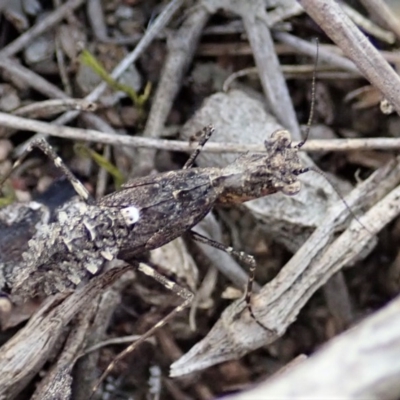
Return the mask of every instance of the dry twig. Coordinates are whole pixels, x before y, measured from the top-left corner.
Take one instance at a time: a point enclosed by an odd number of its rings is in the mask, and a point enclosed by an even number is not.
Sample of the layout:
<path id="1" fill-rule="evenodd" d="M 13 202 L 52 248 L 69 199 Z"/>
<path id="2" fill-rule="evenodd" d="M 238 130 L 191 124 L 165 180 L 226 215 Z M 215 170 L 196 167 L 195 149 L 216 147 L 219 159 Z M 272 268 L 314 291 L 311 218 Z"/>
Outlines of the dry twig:
<path id="1" fill-rule="evenodd" d="M 325 32 L 357 66 L 367 79 L 382 92 L 385 97 L 394 107 L 399 115 L 400 113 L 400 78 L 365 36 L 344 13 L 337 2 L 330 0 L 298 0 L 306 11 L 320 26 Z"/>
<path id="2" fill-rule="evenodd" d="M 15 116 L 0 112 L 0 125 L 9 128 L 26 131 L 36 131 L 48 135 L 75 140 L 129 147 L 135 148 L 139 147 L 173 151 L 192 152 L 195 145 L 186 141 L 175 141 L 163 139 L 159 139 L 145 138 L 141 136 L 134 136 L 116 135 L 95 130 L 60 126 L 45 122 Z M 341 152 L 372 149 L 379 150 L 398 150 L 400 147 L 400 138 L 384 138 L 339 139 L 308 140 L 301 150 L 308 152 L 325 152 L 330 151 Z M 210 142 L 204 148 L 204 153 L 232 153 L 263 152 L 264 148 L 262 144 L 247 145 L 245 144 L 231 144 Z"/>

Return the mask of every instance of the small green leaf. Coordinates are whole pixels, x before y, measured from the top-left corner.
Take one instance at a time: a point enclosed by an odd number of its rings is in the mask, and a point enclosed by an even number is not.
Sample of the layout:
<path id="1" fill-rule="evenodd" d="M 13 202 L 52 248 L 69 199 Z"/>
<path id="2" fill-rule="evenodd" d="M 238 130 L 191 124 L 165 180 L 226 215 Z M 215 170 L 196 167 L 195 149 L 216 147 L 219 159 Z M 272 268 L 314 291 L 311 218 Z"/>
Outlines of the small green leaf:
<path id="1" fill-rule="evenodd" d="M 0 208 L 2 208 L 11 204 L 17 200 L 14 189 L 13 188 L 11 184 L 9 184 L 6 180 L 6 182 L 1 189 L 1 192 L 0 192 L 3 196 L 0 197 Z"/>
<path id="2" fill-rule="evenodd" d="M 136 91 L 131 87 L 127 85 L 119 83 L 119 82 L 112 78 L 110 74 L 106 71 L 99 61 L 87 50 L 83 49 L 81 53 L 80 58 L 81 62 L 89 67 L 98 75 L 112 88 L 117 91 L 121 91 L 127 94 L 131 99 L 135 106 L 141 110 L 148 99 L 150 95 L 151 89 L 151 83 L 149 82 L 147 83 L 143 94 L 139 96 Z"/>

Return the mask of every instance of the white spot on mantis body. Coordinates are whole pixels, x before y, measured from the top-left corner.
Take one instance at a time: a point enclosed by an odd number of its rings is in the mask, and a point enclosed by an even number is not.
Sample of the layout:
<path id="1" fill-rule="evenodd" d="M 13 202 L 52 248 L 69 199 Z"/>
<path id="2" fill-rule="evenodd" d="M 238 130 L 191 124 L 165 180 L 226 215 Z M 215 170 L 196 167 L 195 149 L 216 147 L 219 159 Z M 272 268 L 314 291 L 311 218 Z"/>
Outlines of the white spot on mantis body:
<path id="1" fill-rule="evenodd" d="M 114 256 L 108 251 L 101 251 L 100 253 L 103 257 L 104 258 L 108 261 L 110 261 L 114 259 Z"/>
<path id="2" fill-rule="evenodd" d="M 95 240 L 96 236 L 95 228 L 90 224 L 88 222 L 84 221 L 83 224 L 88 232 L 90 236 L 92 241 Z"/>
<path id="3" fill-rule="evenodd" d="M 71 245 L 71 241 L 64 238 L 62 238 L 63 243 L 64 243 L 67 248 L 69 252 L 73 252 L 73 247 Z"/>
<path id="4" fill-rule="evenodd" d="M 59 211 L 58 218 L 59 222 L 62 224 L 66 223 L 68 220 L 68 216 L 66 212 L 62 211 L 60 213 Z"/>
<path id="5" fill-rule="evenodd" d="M 139 209 L 134 206 L 130 206 L 120 210 L 121 213 L 125 221 L 128 226 L 132 225 L 138 221 L 140 217 L 140 213 Z"/>
<path id="6" fill-rule="evenodd" d="M 74 275 L 68 275 L 68 279 L 74 284 L 76 285 L 80 284 L 81 280 L 79 277 L 80 276 Z"/>
<path id="7" fill-rule="evenodd" d="M 85 265 L 86 270 L 92 274 L 93 275 L 97 273 L 99 268 L 94 264 L 89 263 Z"/>
<path id="8" fill-rule="evenodd" d="M 39 203 L 34 201 L 31 201 L 29 204 L 29 208 L 33 210 L 37 210 L 41 208 L 42 206 L 43 205 Z"/>

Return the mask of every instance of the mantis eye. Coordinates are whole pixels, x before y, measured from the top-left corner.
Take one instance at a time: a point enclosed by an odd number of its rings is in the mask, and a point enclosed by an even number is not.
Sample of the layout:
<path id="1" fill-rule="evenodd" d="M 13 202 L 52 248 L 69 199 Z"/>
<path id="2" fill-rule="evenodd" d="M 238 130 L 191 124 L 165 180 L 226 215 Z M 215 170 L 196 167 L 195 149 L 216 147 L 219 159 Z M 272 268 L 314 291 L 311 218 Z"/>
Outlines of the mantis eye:
<path id="1" fill-rule="evenodd" d="M 283 187 L 281 191 L 285 194 L 291 196 L 297 194 L 301 189 L 301 183 L 300 181 L 296 181 Z"/>
<path id="2" fill-rule="evenodd" d="M 291 136 L 289 131 L 282 129 L 278 129 L 272 133 L 269 140 L 275 142 L 280 142 L 283 144 L 281 145 L 288 146 L 291 142 Z"/>

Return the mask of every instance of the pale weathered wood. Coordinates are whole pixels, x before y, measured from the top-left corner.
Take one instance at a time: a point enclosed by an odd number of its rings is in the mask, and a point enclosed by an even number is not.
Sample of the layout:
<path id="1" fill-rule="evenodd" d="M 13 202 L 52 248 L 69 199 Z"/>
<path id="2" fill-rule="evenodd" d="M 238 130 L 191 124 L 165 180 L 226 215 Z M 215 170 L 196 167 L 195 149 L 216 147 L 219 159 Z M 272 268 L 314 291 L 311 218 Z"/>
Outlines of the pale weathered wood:
<path id="1" fill-rule="evenodd" d="M 289 399 L 348 399 L 391 400 L 398 399 L 400 391 L 400 381 L 398 377 L 400 373 L 400 297 L 396 297 L 390 304 L 366 319 L 354 328 L 335 338 L 317 353 L 286 371 L 272 378 L 253 390 L 242 393 L 238 395 L 228 397 L 229 400 Z"/>

